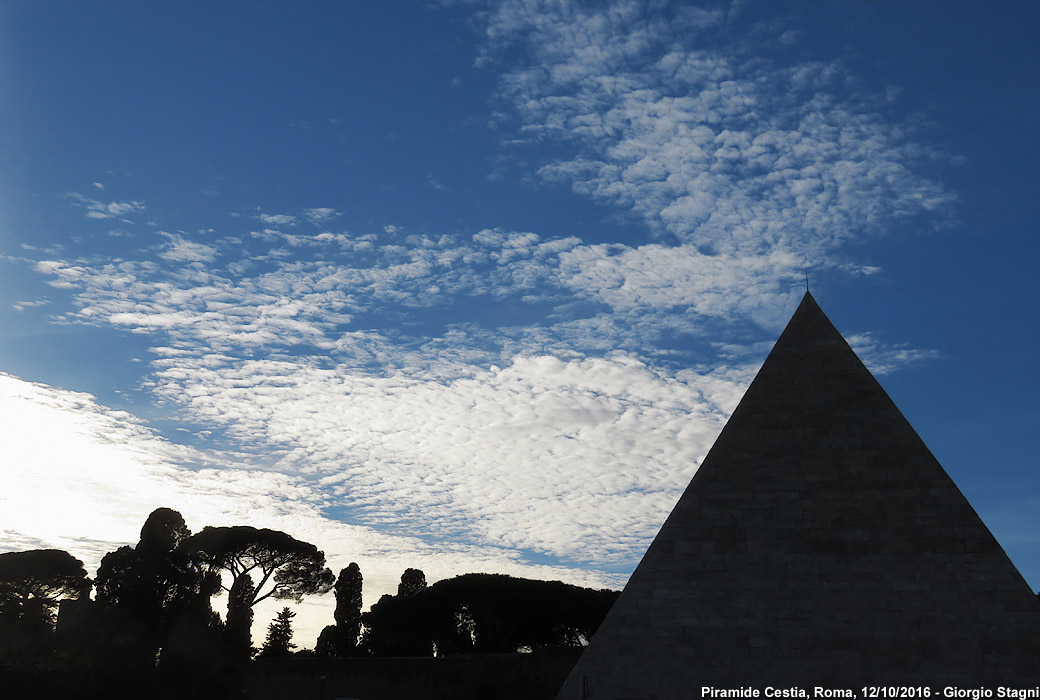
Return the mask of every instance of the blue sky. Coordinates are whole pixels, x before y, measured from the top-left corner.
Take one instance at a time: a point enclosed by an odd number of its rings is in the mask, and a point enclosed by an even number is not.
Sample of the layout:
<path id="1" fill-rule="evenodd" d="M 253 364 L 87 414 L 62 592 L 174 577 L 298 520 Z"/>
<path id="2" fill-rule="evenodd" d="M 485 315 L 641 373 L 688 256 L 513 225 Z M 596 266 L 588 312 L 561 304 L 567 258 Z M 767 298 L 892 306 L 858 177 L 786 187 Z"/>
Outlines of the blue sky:
<path id="1" fill-rule="evenodd" d="M 159 505 L 179 509 L 192 527 L 247 523 L 284 529 L 325 549 L 335 569 L 359 561 L 370 603 L 412 565 L 436 579 L 473 570 L 621 587 L 800 299 L 808 271 L 814 294 L 966 494 L 1034 588 L 1040 587 L 1036 462 L 1037 220 L 1038 7 L 1022 2 L 995 10 L 966 2 L 657 3 L 444 0 L 394 3 L 0 3 L 0 455 L 0 549 L 61 546 L 95 566 L 105 552 L 135 539 L 147 513 Z M 304 645 L 331 617 L 331 599 L 304 602 L 297 624 Z"/>

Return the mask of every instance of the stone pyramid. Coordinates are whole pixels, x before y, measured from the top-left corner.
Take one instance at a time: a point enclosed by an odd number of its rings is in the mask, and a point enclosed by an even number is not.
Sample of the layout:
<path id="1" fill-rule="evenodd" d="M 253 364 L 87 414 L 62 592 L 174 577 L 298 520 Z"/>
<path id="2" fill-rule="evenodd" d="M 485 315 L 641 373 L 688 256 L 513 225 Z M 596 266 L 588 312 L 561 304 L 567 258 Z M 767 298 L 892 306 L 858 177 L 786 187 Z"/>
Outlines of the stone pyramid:
<path id="1" fill-rule="evenodd" d="M 879 384 L 807 293 L 766 361 L 561 690 L 559 700 L 685 700 L 702 697 L 702 688 L 802 688 L 812 698 L 815 687 L 857 689 L 876 685 L 926 687 L 941 698 L 944 687 L 1040 686 L 1040 602 L 979 517 Z"/>

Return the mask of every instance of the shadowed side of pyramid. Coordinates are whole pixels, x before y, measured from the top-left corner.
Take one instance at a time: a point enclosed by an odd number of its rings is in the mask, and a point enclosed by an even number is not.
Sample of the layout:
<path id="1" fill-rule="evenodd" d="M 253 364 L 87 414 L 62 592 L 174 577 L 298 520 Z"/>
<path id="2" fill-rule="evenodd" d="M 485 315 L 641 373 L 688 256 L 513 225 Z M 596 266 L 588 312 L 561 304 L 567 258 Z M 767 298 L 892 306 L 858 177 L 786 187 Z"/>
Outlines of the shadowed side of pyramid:
<path id="1" fill-rule="evenodd" d="M 999 544 L 897 408 L 808 293 L 561 691 L 560 700 L 665 699 L 699 697 L 701 687 L 805 687 L 859 688 L 864 685 L 1029 686 L 1040 684 L 1040 604 Z"/>

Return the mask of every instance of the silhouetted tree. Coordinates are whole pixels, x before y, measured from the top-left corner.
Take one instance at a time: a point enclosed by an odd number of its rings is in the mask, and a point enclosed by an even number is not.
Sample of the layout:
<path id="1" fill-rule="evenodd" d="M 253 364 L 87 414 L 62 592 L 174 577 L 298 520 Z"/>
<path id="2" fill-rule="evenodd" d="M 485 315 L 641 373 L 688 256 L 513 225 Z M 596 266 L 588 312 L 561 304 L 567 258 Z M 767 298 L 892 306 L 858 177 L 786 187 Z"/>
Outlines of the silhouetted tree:
<path id="1" fill-rule="evenodd" d="M 300 541 L 281 531 L 243 526 L 228 527 L 208 527 L 182 541 L 179 548 L 184 551 L 202 553 L 212 573 L 227 572 L 232 577 L 230 586 L 221 584 L 229 593 L 227 627 L 230 639 L 242 649 L 249 649 L 249 625 L 252 620 L 252 607 L 270 597 L 300 601 L 304 595 L 325 593 L 333 587 L 334 575 L 325 565 L 325 555 L 312 544 Z M 255 574 L 259 580 L 254 586 L 251 574 Z"/>
<path id="2" fill-rule="evenodd" d="M 537 581 L 490 574 L 468 574 L 436 583 L 411 596 L 384 596 L 364 617 L 366 647 L 375 655 L 429 655 L 435 650 L 438 655 L 468 652 L 507 652 L 549 646 L 583 646 L 590 639 L 618 595 L 616 591 L 586 589 L 558 582 Z"/>
<path id="3" fill-rule="evenodd" d="M 432 627 L 428 606 L 416 596 L 392 596 L 387 594 L 382 596 L 371 608 L 368 612 L 363 613 L 364 632 L 362 646 L 366 652 L 376 656 L 430 656 L 435 653 L 433 637 L 430 631 Z"/>
<path id="4" fill-rule="evenodd" d="M 268 658 L 284 657 L 291 655 L 291 650 L 297 646 L 291 641 L 293 634 L 291 623 L 292 619 L 297 614 L 288 607 L 284 607 L 277 615 L 275 620 L 269 624 L 266 640 L 258 656 Z"/>
<path id="5" fill-rule="evenodd" d="M 65 551 L 49 549 L 4 553 L 0 555 L 0 667 L 39 668 L 53 653 L 56 610 L 61 601 L 88 597 L 91 584 L 82 562 Z"/>
<path id="6" fill-rule="evenodd" d="M 0 554 L 0 614 L 9 619 L 16 619 L 32 626 L 41 625 L 52 628 L 55 621 L 55 611 L 60 600 L 66 598 L 78 598 L 82 595 L 89 595 L 91 582 L 81 561 L 62 550 L 47 549 L 5 553 Z"/>
<path id="7" fill-rule="evenodd" d="M 359 566 L 353 562 L 341 570 L 334 588 L 336 599 L 336 607 L 334 613 L 335 624 L 326 626 L 319 636 L 315 649 L 317 654 L 327 656 L 348 656 L 356 654 L 358 650 L 358 643 L 361 633 L 361 616 L 363 579 Z"/>
<path id="8" fill-rule="evenodd" d="M 347 640 L 356 645 L 357 639 L 360 635 L 363 592 L 363 577 L 358 565 L 352 562 L 349 566 L 340 572 L 335 588 L 335 593 L 337 602 L 334 617 L 337 625 L 345 629 Z"/>
<path id="9" fill-rule="evenodd" d="M 246 572 L 236 577 L 229 591 L 229 597 L 226 624 L 227 637 L 238 652 L 248 656 L 252 652 L 251 639 L 251 627 L 253 619 L 253 610 L 250 602 L 255 595 L 256 588 L 253 583 L 251 576 Z"/>
<path id="10" fill-rule="evenodd" d="M 427 587 L 427 582 L 426 577 L 423 571 L 415 568 L 408 568 L 403 572 L 398 588 L 397 596 L 410 596 L 420 592 Z"/>
<path id="11" fill-rule="evenodd" d="M 191 615 L 206 624 L 213 623 L 209 599 L 219 586 L 219 577 L 208 572 L 200 555 L 180 549 L 179 545 L 191 534 L 179 512 L 168 508 L 159 508 L 151 513 L 144 524 L 136 547 L 124 546 L 106 555 L 100 565 L 97 578 L 97 602 L 121 610 L 125 618 L 122 633 L 127 633 L 128 624 L 137 629 L 140 639 L 136 642 L 142 655 L 154 658 L 159 649 L 165 647 L 171 628 L 176 621 Z M 107 614 L 107 620 L 116 620 L 115 614 Z"/>
<path id="12" fill-rule="evenodd" d="M 164 507 L 160 507 L 151 512 L 140 530 L 139 542 L 136 548 L 137 552 L 143 555 L 164 555 L 176 549 L 182 541 L 192 535 L 179 511 Z"/>

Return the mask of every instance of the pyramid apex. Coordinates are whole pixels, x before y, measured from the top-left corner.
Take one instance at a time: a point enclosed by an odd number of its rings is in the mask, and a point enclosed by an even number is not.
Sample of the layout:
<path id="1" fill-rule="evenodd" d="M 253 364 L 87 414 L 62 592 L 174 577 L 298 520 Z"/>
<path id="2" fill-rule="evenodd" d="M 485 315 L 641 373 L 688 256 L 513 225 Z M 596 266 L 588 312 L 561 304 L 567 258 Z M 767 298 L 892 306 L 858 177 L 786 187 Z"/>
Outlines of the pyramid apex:
<path id="1" fill-rule="evenodd" d="M 800 311 L 809 311 L 814 310 L 819 313 L 823 313 L 823 312 L 815 298 L 807 288 L 795 312 L 792 316 L 792 320 Z"/>
<path id="2" fill-rule="evenodd" d="M 825 325 L 833 329 L 833 325 L 811 293 L 810 291 L 806 290 L 798 306 L 788 322 L 788 327 L 796 322 L 804 323 L 807 317 L 820 316 L 826 323 Z M 836 328 L 833 332 L 837 333 Z"/>

